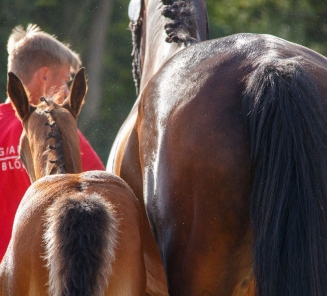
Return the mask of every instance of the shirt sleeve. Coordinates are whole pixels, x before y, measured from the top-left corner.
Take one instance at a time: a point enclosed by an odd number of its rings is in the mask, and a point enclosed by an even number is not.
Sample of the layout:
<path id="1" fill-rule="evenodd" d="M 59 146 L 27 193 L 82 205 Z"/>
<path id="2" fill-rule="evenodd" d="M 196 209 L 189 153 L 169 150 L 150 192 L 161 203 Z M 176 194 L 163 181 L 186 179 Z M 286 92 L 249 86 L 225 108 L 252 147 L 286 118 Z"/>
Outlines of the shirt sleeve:
<path id="1" fill-rule="evenodd" d="M 87 140 L 79 130 L 78 129 L 78 133 L 80 141 L 81 156 L 82 162 L 82 168 L 83 172 L 93 170 L 105 170 L 105 168 L 102 162 L 99 157 L 93 149 L 89 142 Z"/>

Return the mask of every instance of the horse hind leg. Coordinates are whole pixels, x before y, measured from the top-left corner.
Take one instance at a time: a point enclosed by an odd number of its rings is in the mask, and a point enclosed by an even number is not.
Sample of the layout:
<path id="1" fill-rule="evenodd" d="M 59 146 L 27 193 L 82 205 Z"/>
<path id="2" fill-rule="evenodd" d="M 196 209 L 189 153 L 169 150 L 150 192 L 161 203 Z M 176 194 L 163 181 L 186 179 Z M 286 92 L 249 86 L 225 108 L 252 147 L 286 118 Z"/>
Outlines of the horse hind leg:
<path id="1" fill-rule="evenodd" d="M 107 280 L 111 272 L 111 268 L 113 260 L 115 254 L 114 249 L 116 244 L 117 230 L 117 222 L 112 208 L 100 195 L 94 194 L 87 196 L 77 195 L 55 201 L 53 205 L 47 210 L 47 228 L 44 236 L 44 240 L 46 244 L 46 258 L 49 271 L 49 290 L 50 294 L 55 296 L 64 295 L 103 295 L 105 289 L 108 284 Z"/>

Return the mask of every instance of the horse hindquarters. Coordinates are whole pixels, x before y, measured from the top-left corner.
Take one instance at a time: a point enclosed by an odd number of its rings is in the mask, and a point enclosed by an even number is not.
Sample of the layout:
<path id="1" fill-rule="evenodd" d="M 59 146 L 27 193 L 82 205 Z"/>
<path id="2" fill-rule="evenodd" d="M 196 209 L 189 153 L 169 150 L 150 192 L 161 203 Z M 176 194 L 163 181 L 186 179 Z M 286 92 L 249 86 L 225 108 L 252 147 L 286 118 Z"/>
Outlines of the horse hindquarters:
<path id="1" fill-rule="evenodd" d="M 78 195 L 63 199 L 59 199 L 47 210 L 47 221 L 48 227 L 45 234 L 46 248 L 46 254 L 49 270 L 49 289 L 52 295 L 102 295 L 106 289 L 108 276 L 110 275 L 112 262 L 115 254 L 114 248 L 115 248 L 117 232 L 117 222 L 112 208 L 100 195 L 95 194 L 86 196 Z"/>
<path id="2" fill-rule="evenodd" d="M 318 296 L 324 295 L 327 290 L 326 267 L 327 244 L 326 211 L 327 207 L 326 170 L 327 125 L 322 103 L 316 86 L 297 60 L 276 59 L 269 62 L 263 60 L 249 78 L 243 102 L 244 113 L 247 117 L 248 130 L 251 140 L 251 155 L 255 178 L 251 199 L 251 216 L 254 245 L 254 272 L 256 280 L 256 295 L 263 296 L 289 295 Z"/>

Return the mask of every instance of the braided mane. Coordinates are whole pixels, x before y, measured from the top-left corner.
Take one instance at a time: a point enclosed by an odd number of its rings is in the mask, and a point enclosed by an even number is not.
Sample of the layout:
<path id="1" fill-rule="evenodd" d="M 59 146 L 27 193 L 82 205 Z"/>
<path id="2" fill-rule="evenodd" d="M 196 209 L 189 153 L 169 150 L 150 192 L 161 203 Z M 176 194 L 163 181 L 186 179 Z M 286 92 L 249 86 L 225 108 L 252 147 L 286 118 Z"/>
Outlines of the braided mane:
<path id="1" fill-rule="evenodd" d="M 164 28 L 166 32 L 167 36 L 165 40 L 169 43 L 173 42 L 187 46 L 191 45 L 199 41 L 191 36 L 194 25 L 194 21 L 193 6 L 190 0 L 161 0 L 165 6 L 162 11 L 162 15 L 173 21 L 165 24 Z M 140 47 L 141 43 L 142 25 L 143 19 L 141 14 L 138 19 L 130 22 L 129 27 L 132 33 L 132 38 L 133 50 L 131 55 L 133 56 L 132 69 L 137 96 L 139 93 L 140 81 L 142 76 Z"/>
<path id="2" fill-rule="evenodd" d="M 166 23 L 164 27 L 167 34 L 166 41 L 169 43 L 173 42 L 178 43 L 183 43 L 187 47 L 199 41 L 192 37 L 192 30 L 194 27 L 194 23 L 193 6 L 190 0 L 161 0 L 165 6 L 161 14 L 174 21 Z"/>
<path id="3" fill-rule="evenodd" d="M 66 173 L 65 160 L 61 134 L 60 130 L 56 122 L 56 114 L 53 107 L 52 101 L 48 100 L 47 100 L 43 97 L 42 96 L 41 101 L 45 102 L 48 106 L 46 110 L 43 111 L 47 114 L 48 119 L 45 123 L 45 125 L 50 127 L 52 129 L 51 130 L 46 139 L 46 141 L 50 140 L 52 137 L 55 141 L 55 145 L 50 145 L 48 146 L 49 150 L 47 151 L 51 151 L 51 150 L 56 152 L 56 157 L 58 158 L 50 160 L 49 162 L 55 164 L 54 168 L 51 170 L 50 174 L 55 174 L 57 173 L 62 174 Z"/>
<path id="4" fill-rule="evenodd" d="M 142 18 L 141 16 L 137 22 L 130 22 L 129 27 L 132 33 L 132 38 L 133 50 L 131 55 L 133 56 L 132 69 L 133 77 L 136 90 L 136 95 L 140 94 L 139 93 L 140 82 L 142 74 L 141 65 L 141 58 L 140 53 L 142 26 Z"/>

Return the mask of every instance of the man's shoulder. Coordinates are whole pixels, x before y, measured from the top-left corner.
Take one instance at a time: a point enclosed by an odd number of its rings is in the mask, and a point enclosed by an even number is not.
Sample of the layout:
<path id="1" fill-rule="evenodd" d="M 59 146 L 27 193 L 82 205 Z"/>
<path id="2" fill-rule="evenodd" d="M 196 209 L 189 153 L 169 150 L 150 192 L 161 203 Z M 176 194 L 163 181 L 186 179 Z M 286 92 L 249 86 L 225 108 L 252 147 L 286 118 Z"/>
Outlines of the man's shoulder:
<path id="1" fill-rule="evenodd" d="M 0 103 L 0 113 L 14 113 L 14 110 L 11 103 L 6 102 L 4 103 Z"/>
<path id="2" fill-rule="evenodd" d="M 16 117 L 14 108 L 13 107 L 11 103 L 5 102 L 7 103 L 1 103 L 0 106 L 0 119 L 1 121 L 4 117 L 7 120 L 13 119 L 12 120 L 20 122 L 20 120 Z"/>
<path id="3" fill-rule="evenodd" d="M 15 112 L 11 104 L 12 103 L 4 103 L 0 104 L 0 136 L 1 136 L 9 132 L 12 134 L 12 133 L 16 133 L 20 135 L 22 131 L 22 125 L 19 119 L 16 117 Z"/>

